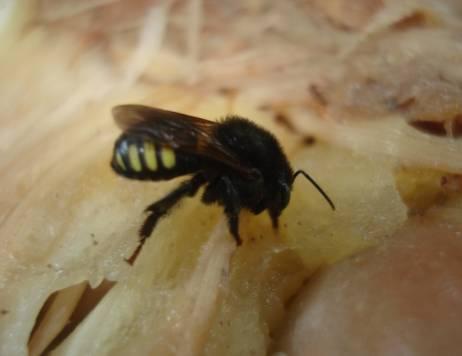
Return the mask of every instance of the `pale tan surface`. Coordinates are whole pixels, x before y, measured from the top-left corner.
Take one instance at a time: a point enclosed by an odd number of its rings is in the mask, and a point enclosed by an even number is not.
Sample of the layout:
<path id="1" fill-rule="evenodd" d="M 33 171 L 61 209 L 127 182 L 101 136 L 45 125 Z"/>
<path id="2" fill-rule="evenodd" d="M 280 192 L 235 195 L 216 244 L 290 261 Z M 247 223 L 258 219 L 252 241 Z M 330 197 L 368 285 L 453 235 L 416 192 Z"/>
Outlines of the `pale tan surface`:
<path id="1" fill-rule="evenodd" d="M 333 267 L 318 275 L 308 287 L 303 291 L 293 309 L 291 321 L 284 327 L 285 333 L 277 348 L 291 355 L 387 355 L 459 355 L 460 349 L 462 302 L 462 242 L 460 233 L 434 223 L 416 220 L 409 223 L 384 245 L 370 250 Z"/>
<path id="2" fill-rule="evenodd" d="M 116 282 L 89 314 L 67 335 L 53 344 L 55 355 L 115 355 L 130 354 L 179 355 L 263 355 L 278 350 L 307 354 L 306 347 L 317 347 L 319 354 L 366 355 L 371 349 L 384 353 L 394 350 L 375 326 L 384 324 L 397 339 L 407 326 L 410 337 L 399 344 L 411 354 L 439 348 L 440 334 L 425 333 L 427 325 L 436 322 L 442 335 L 450 331 L 454 341 L 460 331 L 447 315 L 460 320 L 457 262 L 461 224 L 461 139 L 455 138 L 459 109 L 459 5 L 450 1 L 386 1 L 358 7 L 348 20 L 342 18 L 346 2 L 272 2 L 260 1 L 215 3 L 195 0 L 167 5 L 159 1 L 83 1 L 17 2 L 1 20 L 0 77 L 0 189 L 0 355 L 40 354 L 69 319 L 87 281 L 92 288 Z M 120 179 L 109 168 L 112 145 L 119 132 L 110 116 L 110 107 L 124 103 L 141 103 L 215 119 L 231 112 L 246 116 L 276 133 L 295 168 L 305 168 L 331 196 L 337 207 L 335 214 L 307 182 L 297 179 L 290 204 L 282 216 L 279 234 L 272 231 L 268 217 L 241 213 L 241 231 L 245 244 L 237 250 L 226 228 L 220 207 L 204 207 L 197 198 L 189 199 L 158 225 L 133 267 L 124 261 L 134 251 L 143 208 L 180 182 L 142 183 Z M 388 310 L 369 328 L 356 322 L 347 335 L 343 327 L 357 318 L 350 309 L 364 299 L 364 315 L 371 315 L 384 296 L 376 291 L 381 266 L 391 266 L 386 279 Z M 416 304 L 416 315 L 423 310 L 422 296 L 436 303 L 430 319 L 420 318 L 411 325 L 400 319 L 401 311 Z M 437 136 L 417 130 L 407 123 L 425 114 L 425 120 L 445 122 L 446 136 Z M 394 271 L 405 267 L 418 257 L 423 265 L 403 289 Z M 414 94 L 417 105 L 390 106 L 390 98 L 401 99 L 401 86 Z M 58 294 L 30 338 L 37 317 L 46 300 L 57 290 Z M 440 294 L 440 276 L 448 275 L 447 288 L 454 291 L 452 305 Z M 344 258 L 377 245 L 363 255 L 364 267 Z M 422 226 L 409 223 L 408 212 L 423 214 Z M 314 344 L 313 325 L 328 329 Z M 293 129 L 281 126 L 274 117 L 285 114 Z M 313 310 L 323 307 L 321 324 L 314 324 Z M 311 146 L 301 144 L 305 135 L 314 135 L 317 141 Z M 314 290 L 320 298 L 302 300 L 306 290 Z M 296 296 L 304 308 L 287 311 Z M 400 248 L 400 241 L 411 241 L 417 248 Z M 448 259 L 433 256 L 433 251 L 447 252 Z M 99 299 L 91 294 L 84 303 Z M 368 344 L 360 341 L 373 334 Z M 427 269 L 435 263 L 435 274 Z M 410 170 L 402 175 L 403 164 Z"/>

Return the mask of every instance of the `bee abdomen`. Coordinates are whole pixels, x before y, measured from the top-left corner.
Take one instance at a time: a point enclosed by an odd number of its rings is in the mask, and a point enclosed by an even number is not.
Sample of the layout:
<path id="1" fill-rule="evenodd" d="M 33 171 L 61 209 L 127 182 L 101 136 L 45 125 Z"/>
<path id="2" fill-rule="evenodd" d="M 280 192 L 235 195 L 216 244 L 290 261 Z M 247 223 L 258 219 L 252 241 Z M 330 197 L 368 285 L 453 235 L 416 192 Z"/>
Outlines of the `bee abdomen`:
<path id="1" fill-rule="evenodd" d="M 176 153 L 172 148 L 163 145 L 159 145 L 152 141 L 144 139 L 134 138 L 123 135 L 116 141 L 114 149 L 113 156 L 111 164 L 113 169 L 119 174 L 129 178 L 142 179 L 149 179 L 153 180 L 160 179 L 166 179 L 172 175 L 176 175 L 175 171 L 177 167 L 177 157 Z"/>

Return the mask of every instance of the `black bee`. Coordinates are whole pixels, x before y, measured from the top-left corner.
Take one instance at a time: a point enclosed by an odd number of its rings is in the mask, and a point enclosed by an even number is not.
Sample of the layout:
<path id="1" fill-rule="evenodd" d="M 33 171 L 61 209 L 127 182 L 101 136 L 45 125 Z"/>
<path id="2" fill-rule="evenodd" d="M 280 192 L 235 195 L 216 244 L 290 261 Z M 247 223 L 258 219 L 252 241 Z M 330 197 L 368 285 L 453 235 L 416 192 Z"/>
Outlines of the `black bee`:
<path id="1" fill-rule="evenodd" d="M 296 177 L 301 174 L 309 180 L 324 197 L 334 210 L 334 205 L 328 196 L 308 174 L 301 170 L 294 173 L 278 142 L 272 134 L 248 120 L 237 116 L 230 116 L 219 122 L 214 122 L 183 114 L 139 105 L 121 105 L 113 108 L 112 113 L 116 122 L 123 132 L 115 144 L 111 166 L 116 173 L 131 179 L 159 181 L 172 179 L 179 176 L 188 175 L 192 176 L 163 198 L 144 209 L 148 214 L 139 232 L 141 243 L 150 236 L 159 219 L 168 213 L 182 198 L 194 196 L 201 186 L 206 186 L 201 199 L 206 204 L 217 203 L 222 206 L 227 217 L 230 231 L 239 246 L 242 242 L 239 233 L 239 211 L 244 208 L 257 215 L 266 209 L 272 221 L 273 227 L 277 229 L 279 216 L 289 203 L 292 186 Z"/>

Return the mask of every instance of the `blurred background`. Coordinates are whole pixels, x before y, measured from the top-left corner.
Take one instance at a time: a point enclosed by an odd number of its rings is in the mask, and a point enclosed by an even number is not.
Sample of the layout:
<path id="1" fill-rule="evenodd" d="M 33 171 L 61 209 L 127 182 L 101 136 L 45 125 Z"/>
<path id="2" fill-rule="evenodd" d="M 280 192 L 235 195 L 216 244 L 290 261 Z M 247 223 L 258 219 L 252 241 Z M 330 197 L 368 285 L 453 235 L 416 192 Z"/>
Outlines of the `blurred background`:
<path id="1" fill-rule="evenodd" d="M 131 354 L 176 355 L 435 355 L 457 355 L 462 331 L 459 322 L 462 312 L 461 238 L 462 137 L 462 4 L 457 0 L 289 0 L 208 1 L 204 0 L 0 0 L 0 303 L 0 355 L 80 354 L 103 355 Z M 232 113 L 245 116 L 275 133 L 294 167 L 309 171 L 337 204 L 335 214 L 306 182 L 297 182 L 279 232 L 273 232 L 267 217 L 242 213 L 243 248 L 236 249 L 223 223 L 219 207 L 203 207 L 198 199 L 190 199 L 161 223 L 132 267 L 125 261 L 137 247 L 137 232 L 144 207 L 170 190 L 178 181 L 155 184 L 127 181 L 115 176 L 108 167 L 113 143 L 119 133 L 109 112 L 112 106 L 127 103 L 141 103 L 216 120 Z"/>

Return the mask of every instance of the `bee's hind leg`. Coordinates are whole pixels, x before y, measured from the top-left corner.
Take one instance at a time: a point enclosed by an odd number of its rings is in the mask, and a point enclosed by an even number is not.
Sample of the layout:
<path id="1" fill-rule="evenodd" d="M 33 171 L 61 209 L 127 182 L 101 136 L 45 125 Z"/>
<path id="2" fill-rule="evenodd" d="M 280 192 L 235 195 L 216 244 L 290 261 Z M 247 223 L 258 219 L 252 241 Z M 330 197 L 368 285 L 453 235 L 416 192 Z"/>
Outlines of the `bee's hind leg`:
<path id="1" fill-rule="evenodd" d="M 188 196 L 192 197 L 196 194 L 198 190 L 206 181 L 205 177 L 200 173 L 198 173 L 189 180 L 183 182 L 175 189 L 163 198 L 160 200 L 148 206 L 144 211 L 149 213 L 139 231 L 140 242 L 144 244 L 144 240 L 150 236 L 159 219 L 167 214 L 173 206 L 177 204 L 181 199 Z"/>
<path id="2" fill-rule="evenodd" d="M 163 198 L 160 200 L 148 206 L 144 211 L 149 213 L 139 231 L 139 245 L 131 256 L 131 257 L 126 260 L 129 264 L 133 264 L 141 250 L 146 240 L 152 233 L 159 219 L 167 214 L 171 208 L 179 202 L 183 198 L 187 196 L 194 196 L 198 190 L 207 181 L 202 174 L 198 173 L 189 180 L 183 182 L 175 189 Z"/>

